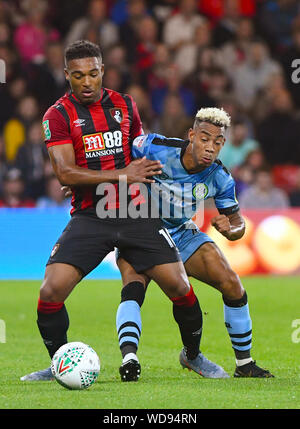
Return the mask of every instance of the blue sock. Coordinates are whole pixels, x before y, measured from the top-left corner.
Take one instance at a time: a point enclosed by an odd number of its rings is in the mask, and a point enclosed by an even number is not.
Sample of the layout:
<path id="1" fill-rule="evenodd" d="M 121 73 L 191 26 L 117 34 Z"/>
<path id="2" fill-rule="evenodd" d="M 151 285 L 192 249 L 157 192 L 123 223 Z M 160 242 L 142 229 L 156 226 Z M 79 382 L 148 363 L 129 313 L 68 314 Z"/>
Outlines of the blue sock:
<path id="1" fill-rule="evenodd" d="M 116 327 L 118 335 L 120 349 L 123 357 L 129 353 L 136 353 L 139 343 L 142 327 L 140 309 L 144 299 L 145 294 L 143 284 L 139 282 L 132 282 L 124 287 L 122 291 L 122 300 L 118 308 L 116 318 Z"/>
<path id="2" fill-rule="evenodd" d="M 234 350 L 235 354 L 237 360 L 249 359 L 252 342 L 252 322 L 250 317 L 249 308 L 247 301 L 247 296 L 245 291 L 244 296 L 239 300 L 230 301 L 223 298 L 224 304 L 224 313 L 225 325 L 231 340 L 232 346 Z"/>

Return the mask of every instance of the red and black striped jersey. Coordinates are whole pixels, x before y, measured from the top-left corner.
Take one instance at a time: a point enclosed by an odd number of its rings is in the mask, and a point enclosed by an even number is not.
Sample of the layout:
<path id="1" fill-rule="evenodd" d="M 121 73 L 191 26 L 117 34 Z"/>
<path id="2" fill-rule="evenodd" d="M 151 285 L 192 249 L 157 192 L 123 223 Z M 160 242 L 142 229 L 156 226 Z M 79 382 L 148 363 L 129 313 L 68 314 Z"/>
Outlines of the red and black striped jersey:
<path id="1" fill-rule="evenodd" d="M 102 88 L 100 101 L 85 106 L 71 93 L 67 93 L 48 109 L 43 118 L 43 124 L 46 144 L 48 148 L 55 145 L 72 144 L 74 148 L 76 164 L 81 167 L 96 170 L 111 170 L 124 168 L 132 161 L 131 148 L 133 139 L 143 133 L 141 121 L 136 104 L 130 95 L 119 93 L 110 89 Z M 96 195 L 96 186 L 73 187 L 72 207 L 71 214 L 77 211 L 95 207 L 100 197 Z M 116 208 L 119 207 L 117 198 Z"/>

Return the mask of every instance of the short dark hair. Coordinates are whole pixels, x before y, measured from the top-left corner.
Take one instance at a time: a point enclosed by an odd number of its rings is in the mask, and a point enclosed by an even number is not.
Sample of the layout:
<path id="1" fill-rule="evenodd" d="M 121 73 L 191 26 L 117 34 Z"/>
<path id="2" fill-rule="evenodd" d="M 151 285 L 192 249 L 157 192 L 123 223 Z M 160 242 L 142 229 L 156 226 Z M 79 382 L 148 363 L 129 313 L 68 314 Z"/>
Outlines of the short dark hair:
<path id="1" fill-rule="evenodd" d="M 87 40 L 78 40 L 69 45 L 65 50 L 65 61 L 66 65 L 70 60 L 85 58 L 96 57 L 101 59 L 102 61 L 102 56 L 101 51 L 99 46 Z"/>

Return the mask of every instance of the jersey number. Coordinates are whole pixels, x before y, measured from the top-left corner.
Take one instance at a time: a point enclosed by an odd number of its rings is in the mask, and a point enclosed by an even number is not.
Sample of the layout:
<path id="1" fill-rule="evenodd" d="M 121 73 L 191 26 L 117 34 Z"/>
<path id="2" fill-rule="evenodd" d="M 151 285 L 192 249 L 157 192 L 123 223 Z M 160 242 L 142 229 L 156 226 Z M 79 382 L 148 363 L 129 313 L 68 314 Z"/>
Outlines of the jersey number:
<path id="1" fill-rule="evenodd" d="M 122 147 L 122 132 L 119 130 L 112 132 L 109 131 L 104 133 L 96 133 L 91 135 L 83 136 L 83 140 L 85 145 L 86 152 L 94 151 L 98 150 L 109 149 L 116 147 Z"/>
<path id="2" fill-rule="evenodd" d="M 160 231 L 159 229 L 159 234 L 160 234 L 166 239 L 168 243 L 171 248 L 176 247 L 176 246 L 171 236 L 167 230 L 165 229 L 161 229 Z"/>

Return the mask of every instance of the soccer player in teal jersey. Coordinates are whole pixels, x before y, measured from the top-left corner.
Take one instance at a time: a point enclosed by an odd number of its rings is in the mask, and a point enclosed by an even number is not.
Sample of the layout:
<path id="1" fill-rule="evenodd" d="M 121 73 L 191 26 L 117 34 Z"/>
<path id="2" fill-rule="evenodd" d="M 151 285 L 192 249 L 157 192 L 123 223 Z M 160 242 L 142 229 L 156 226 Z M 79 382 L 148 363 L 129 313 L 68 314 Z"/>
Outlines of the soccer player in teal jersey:
<path id="1" fill-rule="evenodd" d="M 211 221 L 213 226 L 230 241 L 238 240 L 244 235 L 245 225 L 235 195 L 235 184 L 231 175 L 217 158 L 225 142 L 225 129 L 230 126 L 230 118 L 224 110 L 215 108 L 205 108 L 199 110 L 195 118 L 193 128 L 189 130 L 187 142 L 176 138 L 168 138 L 154 133 L 137 137 L 133 144 L 132 153 L 135 158 L 145 157 L 151 160 L 160 160 L 163 165 L 162 175 L 154 177 L 159 191 L 149 185 L 149 192 L 156 195 L 159 212 L 174 244 L 179 250 L 188 275 L 219 290 L 223 298 L 225 323 L 235 355 L 236 365 L 234 377 L 256 377 L 263 378 L 274 377 L 269 371 L 258 367 L 251 356 L 252 326 L 246 292 L 238 275 L 234 272 L 218 247 L 210 237 L 201 231 L 192 220 L 199 207 L 199 200 L 212 197 L 219 212 Z M 124 290 L 129 291 L 131 286 L 136 287 L 137 283 L 143 283 L 146 289 L 149 279 L 142 274 L 137 274 L 125 260 L 120 252 L 118 256 L 118 265 L 120 269 L 124 286 L 122 293 L 122 300 L 117 312 L 116 323 L 123 360 L 120 373 L 124 382 L 138 379 L 128 371 L 138 359 L 136 355 L 141 329 L 140 312 L 133 313 L 130 307 L 135 300 L 133 293 L 130 300 L 123 300 Z M 199 361 L 199 355 L 195 360 L 186 355 L 186 350 L 182 349 L 179 359 L 182 366 L 193 370 L 202 376 L 211 377 L 202 370 L 203 363 Z M 167 212 L 163 207 L 166 197 L 170 203 Z M 180 316 L 174 313 L 175 320 L 179 322 Z"/>

